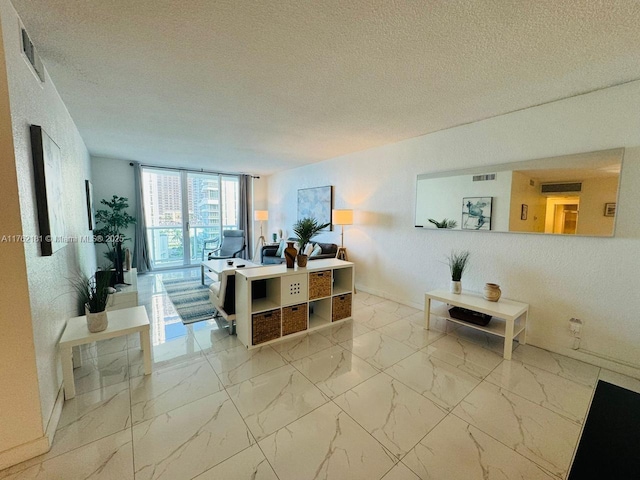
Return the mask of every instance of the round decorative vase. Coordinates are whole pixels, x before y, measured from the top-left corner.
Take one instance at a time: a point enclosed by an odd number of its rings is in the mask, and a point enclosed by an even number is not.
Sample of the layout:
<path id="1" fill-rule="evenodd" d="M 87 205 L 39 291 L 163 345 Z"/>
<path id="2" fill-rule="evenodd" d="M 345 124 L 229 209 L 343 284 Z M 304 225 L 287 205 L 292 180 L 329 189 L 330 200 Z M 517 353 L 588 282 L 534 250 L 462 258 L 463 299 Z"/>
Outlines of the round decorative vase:
<path id="1" fill-rule="evenodd" d="M 272 237 L 274 244 L 277 240 L 277 238 L 278 238 L 276 233 L 274 233 L 273 232 Z"/>
<path id="2" fill-rule="evenodd" d="M 497 302 L 501 296 L 500 286 L 496 284 L 492 283 L 486 283 L 484 288 L 483 295 L 486 300 L 494 302 Z"/>
<path id="3" fill-rule="evenodd" d="M 450 284 L 450 292 L 456 294 L 461 294 L 462 289 L 461 285 L 461 281 L 451 281 Z"/>
<path id="4" fill-rule="evenodd" d="M 287 268 L 294 268 L 295 262 L 295 256 L 296 258 L 298 252 L 294 246 L 294 242 L 287 242 L 287 246 L 285 249 L 284 254 Z"/>
<path id="5" fill-rule="evenodd" d="M 93 333 L 104 331 L 108 326 L 107 310 L 101 312 L 93 313 L 89 312 L 85 306 L 85 310 L 88 330 Z"/>
<path id="6" fill-rule="evenodd" d="M 298 254 L 297 257 L 297 262 L 299 267 L 306 267 L 307 265 L 308 260 L 308 256 L 303 254 Z"/>

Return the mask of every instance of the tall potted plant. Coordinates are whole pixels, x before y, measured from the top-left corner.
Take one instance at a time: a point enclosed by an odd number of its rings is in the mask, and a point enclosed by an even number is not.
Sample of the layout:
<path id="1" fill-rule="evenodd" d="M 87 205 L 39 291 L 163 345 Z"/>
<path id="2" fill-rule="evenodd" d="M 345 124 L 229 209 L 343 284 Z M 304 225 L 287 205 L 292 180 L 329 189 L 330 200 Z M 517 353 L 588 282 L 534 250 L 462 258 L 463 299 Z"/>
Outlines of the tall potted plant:
<path id="1" fill-rule="evenodd" d="M 87 325 L 90 332 L 95 333 L 107 329 L 108 323 L 106 308 L 109 298 L 111 278 L 111 272 L 107 271 L 105 274 L 89 278 L 83 273 L 79 273 L 77 277 L 71 281 L 72 285 L 76 291 L 79 300 L 84 306 L 87 319 Z"/>
<path id="2" fill-rule="evenodd" d="M 462 290 L 461 285 L 461 278 L 468 265 L 470 253 L 469 251 L 462 251 L 460 252 L 452 251 L 450 256 L 447 257 L 451 275 L 450 292 L 456 294 L 460 294 Z"/>
<path id="3" fill-rule="evenodd" d="M 97 210 L 95 216 L 96 222 L 103 225 L 94 231 L 94 238 L 97 243 L 103 243 L 107 245 L 108 250 L 105 255 L 113 264 L 116 271 L 116 283 L 123 283 L 122 272 L 123 259 L 122 243 L 131 238 L 125 238 L 124 232 L 130 225 L 135 224 L 136 220 L 133 216 L 129 215 L 126 210 L 129 206 L 127 197 L 120 197 L 114 194 L 111 200 L 102 199 L 100 203 L 106 206 L 107 209 Z"/>
<path id="4" fill-rule="evenodd" d="M 305 217 L 296 222 L 293 227 L 293 231 L 296 235 L 300 248 L 297 258 L 298 264 L 301 267 L 305 267 L 308 259 L 304 253 L 306 245 L 310 242 L 312 238 L 318 234 L 322 230 L 330 225 L 330 223 L 320 224 L 315 218 Z"/>

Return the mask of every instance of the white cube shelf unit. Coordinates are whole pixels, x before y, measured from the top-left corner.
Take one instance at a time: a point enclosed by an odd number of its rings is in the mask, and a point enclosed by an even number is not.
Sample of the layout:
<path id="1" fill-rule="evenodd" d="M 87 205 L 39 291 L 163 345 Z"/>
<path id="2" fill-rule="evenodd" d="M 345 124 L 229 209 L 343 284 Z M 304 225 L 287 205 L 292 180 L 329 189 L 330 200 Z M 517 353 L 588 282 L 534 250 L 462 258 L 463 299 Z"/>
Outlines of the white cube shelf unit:
<path id="1" fill-rule="evenodd" d="M 354 263 L 335 259 L 321 259 L 309 261 L 306 268 L 287 269 L 285 265 L 264 266 L 256 268 L 238 269 L 235 276 L 236 286 L 236 330 L 238 338 L 246 347 L 253 348 L 331 325 L 332 323 L 350 319 L 354 281 Z"/>

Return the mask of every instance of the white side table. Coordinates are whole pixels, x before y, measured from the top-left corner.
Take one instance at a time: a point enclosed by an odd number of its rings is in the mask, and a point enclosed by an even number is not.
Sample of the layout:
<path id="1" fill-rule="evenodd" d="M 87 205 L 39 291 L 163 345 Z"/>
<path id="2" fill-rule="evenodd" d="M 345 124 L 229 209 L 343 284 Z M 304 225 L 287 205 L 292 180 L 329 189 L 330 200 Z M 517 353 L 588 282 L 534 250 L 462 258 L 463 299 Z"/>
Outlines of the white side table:
<path id="1" fill-rule="evenodd" d="M 446 290 L 435 290 L 425 293 L 425 327 L 428 331 L 430 324 L 430 318 L 431 314 L 441 317 L 453 322 L 491 334 L 504 337 L 504 350 L 503 355 L 505 359 L 510 360 L 512 355 L 512 340 L 519 336 L 519 344 L 526 344 L 526 330 L 529 305 L 511 300 L 501 298 L 498 302 L 491 302 L 484 299 L 481 295 L 469 293 L 453 294 Z M 494 316 L 487 326 L 482 326 L 452 318 L 449 314 L 446 305 L 434 308 L 430 305 L 433 300 Z"/>
<path id="2" fill-rule="evenodd" d="M 59 343 L 62 364 L 65 399 L 72 399 L 75 395 L 75 388 L 73 370 L 73 347 L 97 341 L 138 332 L 140 336 L 140 341 L 144 358 L 144 371 L 147 376 L 151 371 L 150 323 L 144 306 L 131 307 L 107 312 L 108 322 L 108 328 L 101 332 L 93 333 L 89 332 L 86 321 L 86 316 L 80 316 L 69 319 Z"/>

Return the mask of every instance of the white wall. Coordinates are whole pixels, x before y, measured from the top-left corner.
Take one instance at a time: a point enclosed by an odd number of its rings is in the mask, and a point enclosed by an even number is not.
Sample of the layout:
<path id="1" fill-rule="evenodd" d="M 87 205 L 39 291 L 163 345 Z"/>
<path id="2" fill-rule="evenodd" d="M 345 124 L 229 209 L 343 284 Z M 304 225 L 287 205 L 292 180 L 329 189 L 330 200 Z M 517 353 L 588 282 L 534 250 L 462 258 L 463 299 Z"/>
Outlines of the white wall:
<path id="1" fill-rule="evenodd" d="M 68 236 L 80 238 L 89 235 L 85 195 L 85 180 L 90 178 L 88 151 L 50 78 L 46 76 L 44 85 L 39 83 L 20 52 L 19 21 L 15 11 L 8 0 L 0 0 L 0 13 L 6 65 L 15 158 L 3 158 L 3 169 L 16 170 L 22 231 L 14 233 L 31 237 L 39 234 L 37 219 L 29 129 L 30 124 L 40 125 L 59 146 L 62 154 L 63 204 L 59 207 L 64 210 Z M 20 418 L 26 427 L 36 418 L 41 424 L 41 430 L 45 431 L 52 417 L 62 380 L 58 362 L 57 343 L 68 318 L 79 314 L 79 309 L 68 280 L 80 269 L 90 274 L 95 268 L 95 255 L 92 243 L 70 243 L 49 257 L 41 257 L 37 243 L 29 242 L 23 244 L 26 267 L 31 317 L 2 318 L 3 322 L 31 322 L 32 337 L 22 339 L 25 350 L 33 346 L 35 351 L 39 397 L 39 412 L 31 412 L 31 418 Z M 28 372 L 34 365 L 11 362 L 1 364 L 0 369 L 14 369 L 19 372 Z M 5 432 L 0 432 L 0 449 L 8 447 L 4 444 Z M 4 270 L 3 275 L 11 278 L 11 273 Z M 9 414 L 20 414 L 10 410 Z M 25 403 L 32 400 L 25 397 Z"/>
<path id="2" fill-rule="evenodd" d="M 463 279 L 463 289 L 480 292 L 485 282 L 500 283 L 505 298 L 520 300 L 531 304 L 530 343 L 595 362 L 601 361 L 571 350 L 567 322 L 571 316 L 585 321 L 582 348 L 639 367 L 640 322 L 636 320 L 640 308 L 638 255 L 640 244 L 640 81 L 537 107 L 275 174 L 269 178 L 269 210 L 275 220 L 269 228 L 290 228 L 296 219 L 297 189 L 324 185 L 335 185 L 335 208 L 354 208 L 356 224 L 346 228 L 345 239 L 350 258 L 356 263 L 356 282 L 361 289 L 417 306 L 422 306 L 424 291 L 448 286 L 448 269 L 443 262 L 452 249 L 471 250 L 471 268 Z M 528 234 L 414 229 L 415 182 L 418 174 L 621 147 L 626 147 L 615 238 L 574 238 Z M 339 241 L 339 230 L 319 237 L 320 241 Z M 616 364 L 609 367 L 627 371 L 622 365 Z"/>

